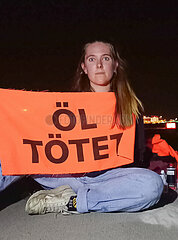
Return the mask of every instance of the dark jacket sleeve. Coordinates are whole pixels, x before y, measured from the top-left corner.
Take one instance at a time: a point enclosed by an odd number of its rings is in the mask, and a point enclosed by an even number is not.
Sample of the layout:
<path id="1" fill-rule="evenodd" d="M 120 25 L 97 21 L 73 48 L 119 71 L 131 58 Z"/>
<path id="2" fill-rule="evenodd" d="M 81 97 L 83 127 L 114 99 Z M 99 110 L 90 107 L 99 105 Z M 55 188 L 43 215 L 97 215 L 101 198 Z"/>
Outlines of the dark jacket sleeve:
<path id="1" fill-rule="evenodd" d="M 143 118 L 141 115 L 140 117 L 137 121 L 136 126 L 135 139 L 134 156 L 134 161 L 135 165 L 138 165 L 139 166 L 144 164 L 144 160 L 145 144 L 145 136 L 144 127 Z"/>

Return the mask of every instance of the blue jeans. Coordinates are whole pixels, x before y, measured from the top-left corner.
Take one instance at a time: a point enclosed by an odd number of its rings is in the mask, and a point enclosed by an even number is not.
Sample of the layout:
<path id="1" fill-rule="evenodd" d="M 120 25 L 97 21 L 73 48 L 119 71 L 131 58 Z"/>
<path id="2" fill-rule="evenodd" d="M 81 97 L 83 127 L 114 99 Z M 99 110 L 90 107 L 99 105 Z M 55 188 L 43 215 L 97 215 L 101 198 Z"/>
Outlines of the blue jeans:
<path id="1" fill-rule="evenodd" d="M 111 212 L 115 211 L 128 212 L 133 212 L 149 208 L 158 202 L 162 193 L 163 189 L 163 183 L 161 177 L 153 171 L 147 169 L 137 168 L 118 168 L 109 170 L 103 174 L 93 178 L 85 176 L 76 178 L 72 177 L 52 177 L 42 176 L 44 175 L 31 176 L 46 189 L 50 189 L 55 188 L 62 185 L 68 185 L 76 192 L 77 196 L 77 211 L 82 213 L 91 211 L 104 212 Z M 20 178 L 20 176 L 2 176 L 2 173 L 0 173 L 0 192 L 13 182 Z"/>

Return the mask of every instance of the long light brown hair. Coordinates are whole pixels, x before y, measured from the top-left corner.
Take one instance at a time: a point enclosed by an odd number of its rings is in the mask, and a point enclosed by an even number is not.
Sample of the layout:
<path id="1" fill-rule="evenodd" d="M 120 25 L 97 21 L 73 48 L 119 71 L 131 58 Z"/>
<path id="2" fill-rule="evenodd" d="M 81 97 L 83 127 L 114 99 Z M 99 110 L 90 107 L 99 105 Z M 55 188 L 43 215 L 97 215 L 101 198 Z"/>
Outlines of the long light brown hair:
<path id="1" fill-rule="evenodd" d="M 73 91 L 86 92 L 94 91 L 91 89 L 90 82 L 87 75 L 84 72 L 81 66 L 82 63 L 84 63 L 85 56 L 86 52 L 86 48 L 92 43 L 97 42 L 101 42 L 107 44 L 110 48 L 112 58 L 113 57 L 114 61 L 118 62 L 118 67 L 111 80 L 111 87 L 110 91 L 112 91 L 115 93 L 116 101 L 114 120 L 112 126 L 116 125 L 123 129 L 127 128 L 125 127 L 130 127 L 133 123 L 133 115 L 138 119 L 141 112 L 142 110 L 143 112 L 143 107 L 141 102 L 136 96 L 129 83 L 125 69 L 126 68 L 126 64 L 125 63 L 121 58 L 116 48 L 113 44 L 103 41 L 96 41 L 89 43 L 85 44 L 83 48 L 82 53 L 76 72 L 74 79 Z"/>

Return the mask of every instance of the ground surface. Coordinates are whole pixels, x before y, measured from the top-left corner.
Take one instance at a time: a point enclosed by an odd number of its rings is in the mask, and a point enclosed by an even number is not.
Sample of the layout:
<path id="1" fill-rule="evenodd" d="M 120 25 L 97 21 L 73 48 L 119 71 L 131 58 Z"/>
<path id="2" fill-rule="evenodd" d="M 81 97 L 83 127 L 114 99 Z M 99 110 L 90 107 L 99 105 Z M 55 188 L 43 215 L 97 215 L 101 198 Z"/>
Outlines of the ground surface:
<path id="1" fill-rule="evenodd" d="M 24 210 L 27 197 L 21 194 L 20 191 L 16 191 L 16 199 L 13 199 L 15 188 L 11 188 L 5 195 L 0 198 L 4 202 L 8 195 L 11 196 L 11 201 L 1 206 L 0 217 L 0 240 L 57 240 L 80 240 L 78 239 L 93 240 L 117 239 L 128 240 L 136 239 L 143 240 L 168 240 L 177 239 L 178 233 L 178 201 L 176 192 L 170 191 L 168 196 L 164 196 L 164 197 L 156 208 L 144 212 L 134 213 L 89 213 L 85 214 L 64 216 L 60 214 L 52 214 L 29 216 Z M 23 183 L 23 187 L 28 185 Z"/>

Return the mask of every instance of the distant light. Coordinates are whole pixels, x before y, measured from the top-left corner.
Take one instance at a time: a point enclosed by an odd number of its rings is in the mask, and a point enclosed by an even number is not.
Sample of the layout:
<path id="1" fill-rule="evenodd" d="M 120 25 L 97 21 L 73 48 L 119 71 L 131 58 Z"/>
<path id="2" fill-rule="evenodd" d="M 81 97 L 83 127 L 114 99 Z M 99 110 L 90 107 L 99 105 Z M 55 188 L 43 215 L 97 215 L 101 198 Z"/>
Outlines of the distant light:
<path id="1" fill-rule="evenodd" d="M 24 113 L 25 112 L 29 111 L 27 109 L 23 109 Z"/>
<path id="2" fill-rule="evenodd" d="M 167 123 L 166 124 L 166 128 L 169 129 L 176 129 L 176 123 L 174 122 L 169 122 Z"/>

